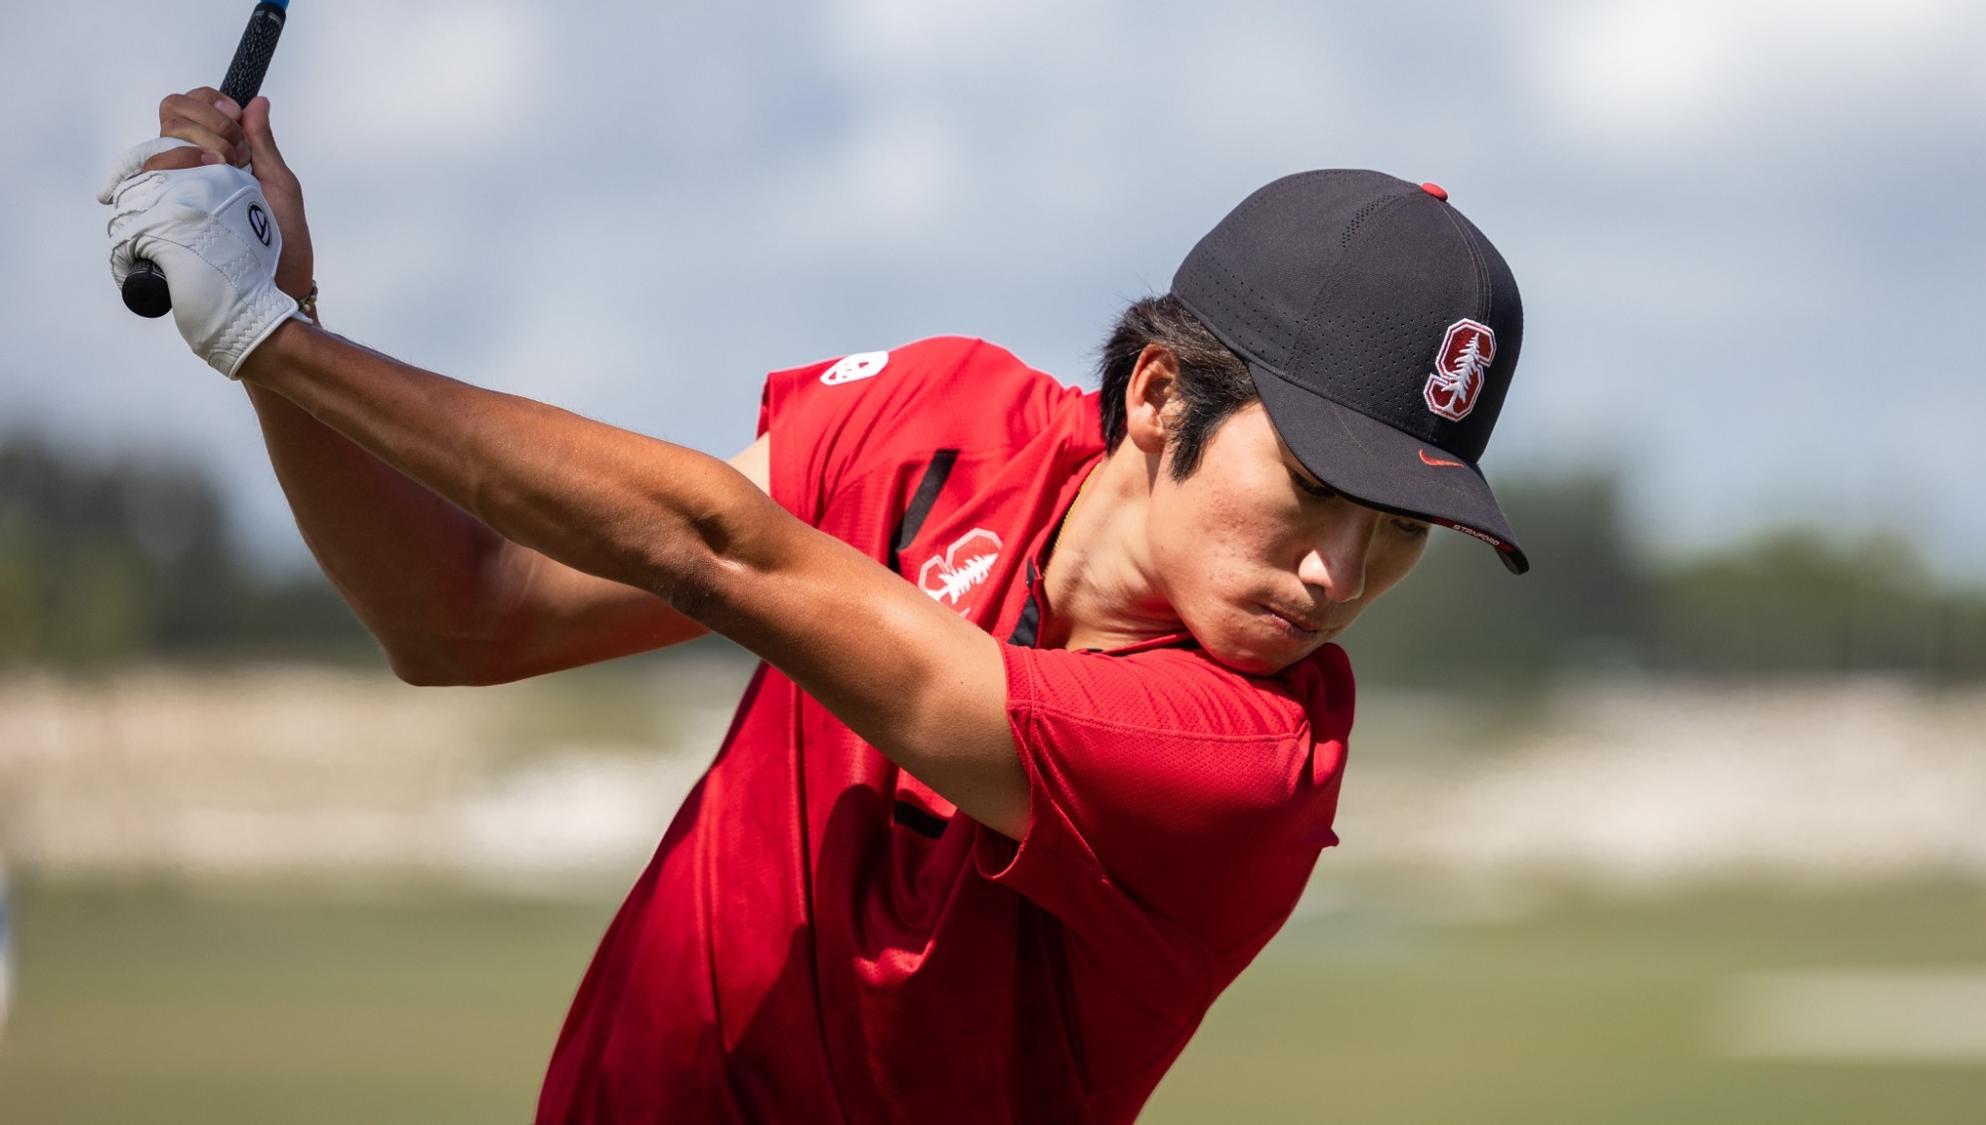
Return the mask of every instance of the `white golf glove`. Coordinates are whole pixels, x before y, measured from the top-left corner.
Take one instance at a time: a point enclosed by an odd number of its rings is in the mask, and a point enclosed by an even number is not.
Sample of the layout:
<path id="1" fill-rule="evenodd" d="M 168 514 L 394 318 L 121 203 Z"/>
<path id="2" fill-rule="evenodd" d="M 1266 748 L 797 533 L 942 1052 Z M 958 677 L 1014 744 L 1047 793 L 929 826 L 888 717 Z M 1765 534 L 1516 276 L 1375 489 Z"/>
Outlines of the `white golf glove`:
<path id="1" fill-rule="evenodd" d="M 162 137 L 133 147 L 120 156 L 98 198 L 116 209 L 108 225 L 111 273 L 120 290 L 135 258 L 148 258 L 164 272 L 171 292 L 173 317 L 184 339 L 201 358 L 230 378 L 237 378 L 242 361 L 284 321 L 297 313 L 297 302 L 273 283 L 283 243 L 272 212 L 251 172 L 223 163 L 182 170 L 140 172 L 147 158 L 188 143 Z"/>

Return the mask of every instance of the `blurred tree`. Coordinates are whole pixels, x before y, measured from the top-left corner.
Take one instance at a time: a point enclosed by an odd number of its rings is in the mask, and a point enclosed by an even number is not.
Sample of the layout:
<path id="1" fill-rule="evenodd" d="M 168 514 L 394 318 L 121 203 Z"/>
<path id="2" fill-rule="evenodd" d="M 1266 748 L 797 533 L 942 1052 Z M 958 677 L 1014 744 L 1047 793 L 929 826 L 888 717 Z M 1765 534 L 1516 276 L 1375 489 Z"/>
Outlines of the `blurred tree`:
<path id="1" fill-rule="evenodd" d="M 1644 673 L 1731 678 L 1875 672 L 1945 684 L 1986 680 L 1986 592 L 1941 587 L 1901 538 L 1878 536 L 1843 544 L 1799 528 L 1774 531 L 1719 551 L 1660 566 L 1643 559 L 1628 541 L 1619 481 L 1603 474 L 1502 482 L 1497 489 L 1534 562 L 1530 576 L 1511 579 L 1480 544 L 1439 530 L 1420 568 L 1343 637 L 1364 681 L 1439 691 L 1520 696 L 1571 677 Z M 0 441 L 0 664 L 37 663 L 88 669 L 134 659 L 331 659 L 382 664 L 377 648 L 325 579 L 313 572 L 273 581 L 255 578 L 231 544 L 223 501 L 211 482 L 185 465 L 145 462 L 87 463 L 29 435 Z"/>
<path id="2" fill-rule="evenodd" d="M 211 482 L 188 466 L 163 462 L 94 464 L 69 455 L 30 434 L 0 440 L 0 662 L 45 664 L 74 669 L 101 668 L 136 658 L 235 658 L 256 655 L 378 660 L 370 639 L 329 586 L 321 580 L 263 583 L 247 574 L 228 538 L 224 505 Z"/>
<path id="3" fill-rule="evenodd" d="M 1727 551 L 1683 563 L 1665 572 L 1659 590 L 1658 630 L 1649 640 L 1653 666 L 1666 671 L 1727 676 L 1870 672 L 1916 674 L 1943 682 L 1986 675 L 1986 598 L 1975 592 L 1940 589 L 1908 543 L 1887 534 L 1831 545 L 1809 529 L 1782 529 Z"/>
<path id="4" fill-rule="evenodd" d="M 1512 578 L 1482 544 L 1436 528 L 1427 555 L 1409 578 L 1370 610 L 1343 639 L 1363 679 L 1432 688 L 1498 690 L 1535 687 L 1568 671 L 1606 672 L 1642 663 L 1642 640 L 1649 628 L 1651 581 L 1626 544 L 1618 482 L 1602 475 L 1555 480 L 1519 480 L 1498 485 L 1498 495 L 1521 537 L 1534 569 L 1523 578 Z"/>
<path id="5" fill-rule="evenodd" d="M 1642 672 L 1726 678 L 1866 673 L 1895 674 L 1939 685 L 1986 679 L 1986 592 L 1939 586 L 1909 543 L 1890 535 L 1834 544 L 1809 529 L 1778 529 L 1731 547 L 1660 567 L 1640 559 L 1627 543 L 1618 482 L 1604 475 L 1502 483 L 1497 490 L 1533 561 L 1533 573 L 1513 582 L 1473 541 L 1441 533 L 1414 574 L 1346 634 L 1344 642 L 1364 680 L 1401 686 L 1496 692 L 1538 688 L 1570 677 Z"/>

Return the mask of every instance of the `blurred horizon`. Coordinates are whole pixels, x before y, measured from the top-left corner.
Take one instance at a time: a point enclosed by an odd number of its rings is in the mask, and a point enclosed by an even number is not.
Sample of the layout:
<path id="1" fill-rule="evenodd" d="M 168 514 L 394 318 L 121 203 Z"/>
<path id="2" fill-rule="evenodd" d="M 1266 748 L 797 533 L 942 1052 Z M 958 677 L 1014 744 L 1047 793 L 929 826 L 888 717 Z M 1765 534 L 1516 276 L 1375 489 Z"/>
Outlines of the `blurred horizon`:
<path id="1" fill-rule="evenodd" d="M 1511 482 L 1501 501 L 1525 534 L 1537 573 L 1513 579 L 1474 541 L 1440 531 L 1421 564 L 1340 638 L 1363 682 L 1411 688 L 1437 682 L 1458 695 L 1546 691 L 1568 679 L 1713 678 L 1729 683 L 1821 676 L 1886 675 L 1934 688 L 1986 683 L 1986 581 L 1944 580 L 1928 571 L 1917 543 L 1883 532 L 1843 544 L 1811 526 L 1770 526 L 1722 548 L 1661 558 L 1636 545 L 1618 478 L 1590 473 Z M 167 456 L 99 461 L 76 457 L 34 434 L 0 432 L 0 669 L 38 667 L 101 672 L 160 660 L 328 662 L 384 669 L 383 655 L 319 570 L 265 574 L 230 533 L 229 495 L 193 461 Z"/>
<path id="2" fill-rule="evenodd" d="M 1485 468 L 1497 482 L 1599 468 L 1618 476 L 1637 547 L 1658 558 L 1716 549 L 1767 525 L 1808 524 L 1843 545 L 1878 532 L 1910 538 L 1933 575 L 1986 578 L 1986 516 L 1972 497 L 1974 426 L 1986 396 L 1962 332 L 1986 297 L 1978 210 L 1961 189 L 1986 174 L 1986 86 L 1970 56 L 1986 35 L 1986 10 L 1954 0 L 1559 5 L 1538 0 L 1486 9 L 1440 0 L 1355 10 L 1256 0 L 1211 13 L 1192 4 L 929 6 L 898 0 L 840 0 L 778 12 L 595 4 L 580 21 L 517 0 L 297 5 L 267 84 L 278 134 L 307 191 L 327 325 L 402 358 L 727 457 L 750 441 L 762 371 L 949 331 L 989 337 L 1068 383 L 1088 384 L 1091 351 L 1126 300 L 1162 289 L 1189 245 L 1256 185 L 1303 166 L 1370 166 L 1441 183 L 1511 260 L 1527 298 L 1526 357 Z M 0 371 L 0 421 L 36 426 L 85 451 L 190 454 L 226 485 L 244 545 L 265 571 L 307 566 L 243 398 L 187 354 L 168 326 L 126 316 L 106 281 L 95 187 L 114 153 L 153 132 L 158 98 L 218 78 L 243 18 L 236 0 L 185 5 L 33 6 L 14 14 L 0 54 L 17 89 L 65 85 L 63 44 L 94 41 L 107 19 L 146 51 L 120 53 L 114 78 L 80 84 L 60 115 L 16 115 L 0 125 L 9 148 L 38 155 L 0 170 L 24 223 L 0 297 L 18 325 L 89 325 L 88 331 L 18 332 Z"/>

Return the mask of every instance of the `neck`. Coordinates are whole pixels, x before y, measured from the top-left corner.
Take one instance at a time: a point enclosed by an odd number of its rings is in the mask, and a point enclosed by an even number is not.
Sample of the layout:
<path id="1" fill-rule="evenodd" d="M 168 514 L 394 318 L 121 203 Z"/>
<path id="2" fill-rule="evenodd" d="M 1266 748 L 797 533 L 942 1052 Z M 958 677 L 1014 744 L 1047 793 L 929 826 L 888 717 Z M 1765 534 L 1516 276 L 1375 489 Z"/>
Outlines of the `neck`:
<path id="1" fill-rule="evenodd" d="M 1073 649 L 1122 647 L 1181 631 L 1184 626 L 1157 586 L 1146 547 L 1145 524 L 1151 484 L 1145 458 L 1127 442 L 1094 466 L 1064 519 L 1041 584 L 1047 605 L 1039 647 Z"/>

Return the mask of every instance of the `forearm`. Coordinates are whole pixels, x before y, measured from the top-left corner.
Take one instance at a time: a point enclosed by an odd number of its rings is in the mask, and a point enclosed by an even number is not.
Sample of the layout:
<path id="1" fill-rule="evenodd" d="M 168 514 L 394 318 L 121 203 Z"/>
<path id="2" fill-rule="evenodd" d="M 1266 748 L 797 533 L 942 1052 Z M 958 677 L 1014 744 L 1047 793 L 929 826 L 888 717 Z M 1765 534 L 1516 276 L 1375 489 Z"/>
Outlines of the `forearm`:
<path id="1" fill-rule="evenodd" d="M 1029 794 L 1008 721 L 1001 647 L 991 636 L 852 546 L 792 516 L 734 467 L 696 451 L 607 426 L 531 400 L 477 388 L 401 364 L 292 320 L 250 354 L 240 370 L 244 380 L 273 391 L 488 524 L 506 538 L 576 570 L 652 592 L 685 617 L 723 634 L 778 668 L 879 751 L 957 805 L 962 813 L 1018 839 L 1025 832 Z"/>
<path id="2" fill-rule="evenodd" d="M 731 466 L 699 452 L 611 427 L 529 399 L 482 389 L 409 366 L 330 334 L 291 321 L 251 355 L 241 374 L 256 392 L 278 395 L 390 467 L 425 486 L 501 536 L 585 572 L 675 599 L 679 583 L 712 556 L 716 544 L 749 553 L 741 535 L 740 509 L 772 503 Z"/>
<path id="3" fill-rule="evenodd" d="M 501 537 L 457 507 L 375 457 L 271 390 L 247 383 L 272 464 L 304 540 L 328 578 L 398 665 L 448 660 L 448 653 L 467 644 L 487 645 L 502 622 L 491 599 L 493 572 L 505 545 Z"/>

